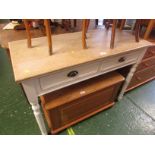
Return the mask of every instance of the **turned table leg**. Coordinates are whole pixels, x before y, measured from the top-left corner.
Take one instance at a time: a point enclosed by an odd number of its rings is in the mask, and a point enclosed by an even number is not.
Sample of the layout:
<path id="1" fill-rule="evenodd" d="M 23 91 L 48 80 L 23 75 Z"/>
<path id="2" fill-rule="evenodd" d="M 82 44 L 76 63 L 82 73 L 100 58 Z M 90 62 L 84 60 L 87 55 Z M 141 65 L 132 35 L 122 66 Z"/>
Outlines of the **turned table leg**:
<path id="1" fill-rule="evenodd" d="M 126 78 L 122 88 L 119 95 L 118 96 L 118 100 L 121 100 L 130 82 L 137 68 L 137 67 L 141 61 L 146 51 L 146 48 L 144 48 L 142 52 L 141 50 L 141 54 L 138 59 L 136 64 L 132 65 L 132 66 Z"/>
<path id="2" fill-rule="evenodd" d="M 39 127 L 42 134 L 43 135 L 47 135 L 47 131 L 46 129 L 44 120 L 41 112 L 40 107 L 38 100 L 38 96 L 36 92 L 34 83 L 36 82 L 30 80 L 28 81 L 23 81 L 22 84 L 24 90 L 28 100 L 31 105 L 36 121 Z"/>

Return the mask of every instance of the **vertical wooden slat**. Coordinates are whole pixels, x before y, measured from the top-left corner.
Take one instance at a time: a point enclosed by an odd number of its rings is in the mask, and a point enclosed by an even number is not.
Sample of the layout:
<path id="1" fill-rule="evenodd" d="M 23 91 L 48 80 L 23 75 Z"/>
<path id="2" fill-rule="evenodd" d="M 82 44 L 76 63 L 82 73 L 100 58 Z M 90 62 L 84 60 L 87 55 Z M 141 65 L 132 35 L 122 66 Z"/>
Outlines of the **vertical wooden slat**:
<path id="1" fill-rule="evenodd" d="M 136 42 L 139 42 L 139 38 L 140 28 L 140 24 L 141 20 L 139 19 L 137 19 L 135 25 L 135 38 Z"/>
<path id="2" fill-rule="evenodd" d="M 98 19 L 95 19 L 95 25 L 97 28 L 98 24 Z"/>
<path id="3" fill-rule="evenodd" d="M 83 49 L 86 49 L 86 21 L 87 23 L 86 19 L 83 19 L 82 24 L 82 43 Z"/>
<path id="4" fill-rule="evenodd" d="M 87 19 L 86 22 L 86 33 L 87 33 L 90 22 L 90 19 Z"/>
<path id="5" fill-rule="evenodd" d="M 115 20 L 114 18 L 113 22 L 111 35 L 110 48 L 113 49 L 114 48 L 115 34 L 115 33 L 117 22 L 116 18 Z"/>
<path id="6" fill-rule="evenodd" d="M 120 26 L 120 30 L 122 30 L 124 27 L 126 20 L 127 19 L 122 19 L 121 22 Z"/>
<path id="7" fill-rule="evenodd" d="M 32 46 L 31 41 L 31 37 L 30 28 L 27 20 L 25 19 L 23 19 L 23 20 L 25 26 L 27 37 L 27 42 L 28 48 L 31 48 Z"/>
<path id="8" fill-rule="evenodd" d="M 52 53 L 52 41 L 51 34 L 50 21 L 47 19 L 44 20 L 44 21 L 46 32 L 47 37 L 48 41 L 49 51 L 50 56 Z"/>
<path id="9" fill-rule="evenodd" d="M 74 21 L 74 27 L 78 26 L 77 25 L 77 20 L 76 19 L 72 20 Z"/>

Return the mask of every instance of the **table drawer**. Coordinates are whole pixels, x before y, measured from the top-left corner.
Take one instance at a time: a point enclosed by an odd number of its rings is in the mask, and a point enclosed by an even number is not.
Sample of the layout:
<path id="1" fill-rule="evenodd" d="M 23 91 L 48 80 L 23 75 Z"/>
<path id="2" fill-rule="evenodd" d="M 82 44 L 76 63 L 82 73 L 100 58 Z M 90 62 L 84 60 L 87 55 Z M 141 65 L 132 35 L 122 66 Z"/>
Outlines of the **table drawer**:
<path id="1" fill-rule="evenodd" d="M 150 66 L 155 65 L 155 56 L 148 58 L 147 59 L 142 61 L 137 68 L 136 72 L 137 72 L 146 68 Z"/>
<path id="2" fill-rule="evenodd" d="M 39 81 L 41 90 L 43 90 L 51 88 L 55 86 L 61 85 L 61 84 L 73 81 L 75 81 L 82 77 L 88 76 L 92 74 L 95 74 L 98 70 L 99 66 L 99 62 L 93 62 L 95 63 L 90 63 L 84 64 L 80 66 L 72 67 L 65 70 L 60 71 L 62 72 L 57 72 L 50 75 L 49 75 L 39 78 Z"/>
<path id="3" fill-rule="evenodd" d="M 128 64 L 133 62 L 137 60 L 139 56 L 139 51 L 135 52 L 133 52 L 126 54 L 117 56 L 110 58 L 108 58 L 102 62 L 101 69 L 101 71 L 107 70 L 111 68 L 115 68 L 121 66 L 123 67 L 124 65 L 128 65 Z"/>

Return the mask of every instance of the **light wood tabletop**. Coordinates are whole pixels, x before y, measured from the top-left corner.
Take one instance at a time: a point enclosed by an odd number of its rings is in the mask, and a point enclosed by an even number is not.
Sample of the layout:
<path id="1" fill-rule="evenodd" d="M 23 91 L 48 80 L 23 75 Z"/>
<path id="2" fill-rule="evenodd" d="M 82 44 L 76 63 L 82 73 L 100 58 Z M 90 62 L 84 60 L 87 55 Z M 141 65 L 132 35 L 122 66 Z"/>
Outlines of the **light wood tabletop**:
<path id="1" fill-rule="evenodd" d="M 26 40 L 22 40 L 11 42 L 9 44 L 11 58 L 15 77 L 15 81 L 21 81 L 30 78 L 45 74 L 63 69 L 69 67 L 95 60 L 116 55 L 140 48 L 145 47 L 151 46 L 152 44 L 144 40 L 140 40 L 140 42 L 135 42 L 135 39 L 131 32 L 119 31 L 119 29 L 116 33 L 115 49 L 110 49 L 109 45 L 110 41 L 111 32 L 104 29 L 94 30 L 88 31 L 87 38 L 87 42 L 88 48 L 83 50 L 82 45 L 82 39 L 81 41 L 82 36 L 81 32 L 69 33 L 57 35 L 53 36 L 52 41 L 53 39 L 53 55 L 49 56 L 48 49 L 47 38 L 45 37 L 36 38 L 32 40 L 32 48 L 28 48 Z"/>

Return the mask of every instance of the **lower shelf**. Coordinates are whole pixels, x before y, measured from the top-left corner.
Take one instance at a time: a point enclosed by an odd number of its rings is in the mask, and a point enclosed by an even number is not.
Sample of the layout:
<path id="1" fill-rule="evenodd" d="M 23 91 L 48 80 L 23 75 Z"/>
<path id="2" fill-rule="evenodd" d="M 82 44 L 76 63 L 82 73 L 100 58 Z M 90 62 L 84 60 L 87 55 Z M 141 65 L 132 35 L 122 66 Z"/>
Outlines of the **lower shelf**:
<path id="1" fill-rule="evenodd" d="M 83 116 L 84 117 L 79 117 L 79 118 L 71 122 L 66 124 L 67 125 L 62 125 L 64 126 L 57 128 L 59 129 L 52 129 L 51 132 L 53 134 L 55 134 L 73 125 L 90 117 L 100 112 L 113 106 L 114 104 L 114 102 L 110 103 L 107 103 L 109 104 L 105 105 L 99 109 L 88 114 Z"/>
<path id="2" fill-rule="evenodd" d="M 124 81 L 124 77 L 120 75 L 120 74 L 116 72 L 112 72 L 105 75 L 99 76 L 79 83 L 45 95 L 41 96 L 41 101 L 44 112 L 47 122 L 52 134 L 55 134 L 62 130 L 87 118 L 93 115 L 114 105 L 114 101 L 116 100 L 117 96 L 123 81 Z"/>

